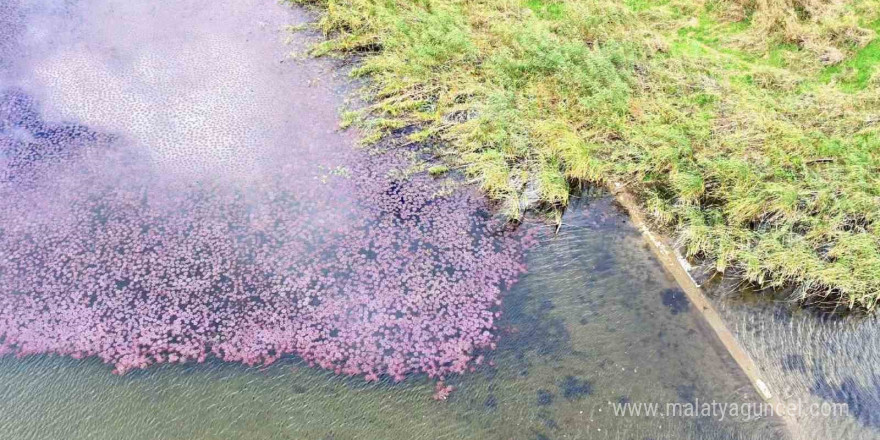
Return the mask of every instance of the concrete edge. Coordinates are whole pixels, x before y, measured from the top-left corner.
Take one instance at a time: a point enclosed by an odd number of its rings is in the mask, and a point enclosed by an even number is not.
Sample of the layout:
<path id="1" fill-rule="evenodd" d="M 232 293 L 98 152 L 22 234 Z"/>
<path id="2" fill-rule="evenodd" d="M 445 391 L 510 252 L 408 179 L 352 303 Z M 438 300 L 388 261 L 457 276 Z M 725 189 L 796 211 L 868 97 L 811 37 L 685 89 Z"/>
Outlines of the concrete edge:
<path id="1" fill-rule="evenodd" d="M 783 404 L 762 378 L 760 371 L 753 360 L 737 341 L 715 308 L 709 301 L 698 283 L 694 280 L 689 271 L 692 267 L 682 255 L 672 246 L 669 238 L 649 229 L 645 214 L 634 195 L 622 183 L 612 183 L 607 186 L 615 198 L 627 211 L 632 222 L 640 231 L 663 266 L 674 278 L 709 326 L 714 332 L 718 339 L 750 381 L 758 393 L 764 400 L 775 408 L 782 408 Z M 797 422 L 787 413 L 780 418 L 785 422 L 786 428 L 793 438 L 800 438 Z"/>

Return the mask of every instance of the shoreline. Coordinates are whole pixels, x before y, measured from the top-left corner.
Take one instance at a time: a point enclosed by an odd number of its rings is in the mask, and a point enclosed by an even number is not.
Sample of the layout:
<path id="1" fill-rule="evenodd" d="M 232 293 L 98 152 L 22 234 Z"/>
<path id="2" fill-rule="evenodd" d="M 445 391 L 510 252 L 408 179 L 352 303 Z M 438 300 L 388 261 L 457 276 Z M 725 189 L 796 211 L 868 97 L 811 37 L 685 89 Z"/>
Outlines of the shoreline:
<path id="1" fill-rule="evenodd" d="M 876 110 L 880 97 L 871 86 L 880 76 L 868 68 L 852 88 L 843 87 L 842 65 L 872 60 L 879 23 L 869 0 L 854 0 L 853 9 L 799 23 L 796 30 L 817 40 L 799 45 L 783 44 L 776 29 L 762 27 L 763 20 L 777 20 L 793 11 L 755 9 L 753 22 L 733 5 L 719 9 L 700 4 L 585 4 L 551 2 L 464 4 L 449 0 L 423 5 L 389 2 L 381 5 L 357 0 L 287 0 L 317 12 L 318 22 L 311 27 L 322 32 L 324 40 L 312 47 L 309 55 L 359 59 L 351 75 L 371 81 L 362 90 L 368 106 L 345 113 L 346 124 L 363 127 L 364 144 L 375 144 L 388 135 L 402 134 L 408 142 L 442 142 L 443 166 L 464 170 L 512 221 L 521 218 L 524 205 L 541 205 L 558 214 L 568 204 L 573 182 L 605 183 L 629 179 L 651 219 L 676 230 L 688 254 L 714 263 L 719 272 L 735 269 L 743 278 L 768 288 L 794 286 L 802 297 L 834 301 L 850 309 L 873 310 L 879 293 L 880 253 L 874 227 L 877 209 L 876 174 Z M 844 17 L 849 30 L 862 36 L 857 46 L 840 48 L 818 29 L 823 22 L 840 23 Z M 819 47 L 825 43 L 835 56 L 830 58 Z M 816 70 L 817 58 L 824 61 L 825 71 Z M 745 45 L 758 38 L 763 44 Z"/>
<path id="2" fill-rule="evenodd" d="M 634 226 L 638 228 L 653 253 L 662 265 L 675 279 L 704 321 L 714 333 L 718 340 L 752 384 L 755 390 L 764 400 L 775 408 L 783 404 L 763 378 L 756 364 L 737 340 L 717 311 L 694 279 L 685 265 L 686 261 L 671 245 L 668 238 L 652 230 L 646 221 L 646 217 L 635 196 L 620 183 L 608 184 L 608 189 L 617 201 L 626 211 Z M 794 438 L 801 438 L 798 423 L 788 414 L 779 417 L 785 422 L 788 433 Z"/>

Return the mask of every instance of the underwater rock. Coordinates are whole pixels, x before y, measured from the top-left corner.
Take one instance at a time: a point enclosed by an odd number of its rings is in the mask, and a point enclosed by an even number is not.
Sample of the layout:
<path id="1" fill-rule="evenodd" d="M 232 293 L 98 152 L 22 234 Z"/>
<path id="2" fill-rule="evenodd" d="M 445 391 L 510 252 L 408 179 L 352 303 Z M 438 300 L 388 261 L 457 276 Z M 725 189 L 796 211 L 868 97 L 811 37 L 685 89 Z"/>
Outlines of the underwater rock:
<path id="1" fill-rule="evenodd" d="M 559 386 L 562 391 L 563 396 L 568 400 L 578 400 L 586 396 L 589 396 L 593 391 L 592 383 L 588 380 L 578 378 L 574 376 L 566 376 L 560 384 Z"/>
<path id="2" fill-rule="evenodd" d="M 661 297 L 663 305 L 674 315 L 676 315 L 687 311 L 690 307 L 690 303 L 686 296 L 685 292 L 677 288 L 669 288 L 671 289 L 666 289 L 661 292 Z"/>
<path id="3" fill-rule="evenodd" d="M 537 404 L 540 406 L 545 406 L 553 404 L 554 395 L 550 392 L 542 389 L 537 391 Z"/>

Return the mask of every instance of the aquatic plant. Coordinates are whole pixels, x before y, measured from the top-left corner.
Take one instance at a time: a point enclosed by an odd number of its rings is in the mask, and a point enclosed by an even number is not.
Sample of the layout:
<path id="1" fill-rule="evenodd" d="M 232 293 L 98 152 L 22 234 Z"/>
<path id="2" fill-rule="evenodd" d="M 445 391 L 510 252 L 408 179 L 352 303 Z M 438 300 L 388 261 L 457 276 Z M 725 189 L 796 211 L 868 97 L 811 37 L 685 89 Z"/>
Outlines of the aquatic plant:
<path id="1" fill-rule="evenodd" d="M 33 102 L 16 90 L 0 95 L 0 273 L 0 353 L 23 355 L 53 353 L 77 357 L 98 356 L 120 373 L 158 363 L 202 362 L 209 356 L 249 364 L 271 364 L 286 355 L 295 355 L 314 365 L 345 375 L 363 375 L 369 382 L 385 377 L 398 381 L 413 373 L 437 377 L 465 371 L 483 351 L 494 349 L 502 292 L 524 269 L 521 260 L 523 243 L 506 224 L 488 216 L 486 202 L 472 191 L 460 190 L 443 197 L 431 197 L 436 180 L 424 173 L 400 182 L 388 176 L 407 163 L 401 154 L 371 155 L 352 151 L 338 156 L 346 173 L 324 174 L 317 159 L 292 150 L 272 153 L 264 159 L 272 165 L 244 182 L 206 175 L 197 180 L 173 173 L 119 142 L 84 128 L 43 122 Z"/>
<path id="2" fill-rule="evenodd" d="M 445 385 L 442 381 L 438 381 L 435 385 L 435 393 L 433 397 L 436 400 L 446 400 L 454 390 L 454 387 L 449 385 Z"/>

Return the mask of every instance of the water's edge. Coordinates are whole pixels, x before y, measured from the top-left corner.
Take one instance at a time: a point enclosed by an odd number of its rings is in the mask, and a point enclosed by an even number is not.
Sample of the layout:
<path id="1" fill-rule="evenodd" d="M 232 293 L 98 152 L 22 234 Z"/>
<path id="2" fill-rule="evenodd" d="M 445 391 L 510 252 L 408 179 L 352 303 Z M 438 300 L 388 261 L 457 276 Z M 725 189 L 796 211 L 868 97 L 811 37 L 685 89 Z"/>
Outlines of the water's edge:
<path id="1" fill-rule="evenodd" d="M 783 403 L 770 389 L 753 360 L 737 340 L 702 289 L 690 274 L 690 268 L 686 260 L 674 246 L 669 238 L 651 229 L 646 221 L 646 215 L 638 203 L 637 198 L 620 183 L 608 184 L 608 189 L 626 210 L 634 225 L 639 229 L 655 256 L 667 271 L 672 274 L 678 284 L 687 296 L 719 341 L 752 384 L 755 390 L 770 405 L 777 407 Z M 790 435 L 796 438 L 801 438 L 797 422 L 784 413 L 782 417 Z"/>

